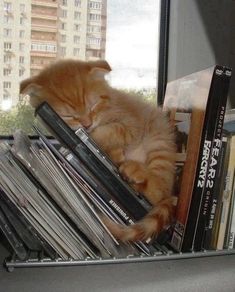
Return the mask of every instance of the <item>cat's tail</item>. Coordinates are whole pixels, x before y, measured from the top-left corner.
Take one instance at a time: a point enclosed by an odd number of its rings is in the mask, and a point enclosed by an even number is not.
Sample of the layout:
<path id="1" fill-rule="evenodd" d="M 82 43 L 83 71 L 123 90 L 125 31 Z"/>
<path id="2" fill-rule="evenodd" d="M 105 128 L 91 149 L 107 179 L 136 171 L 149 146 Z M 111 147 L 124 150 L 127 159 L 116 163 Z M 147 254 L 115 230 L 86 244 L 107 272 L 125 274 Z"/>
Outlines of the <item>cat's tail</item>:
<path id="1" fill-rule="evenodd" d="M 166 226 L 170 223 L 173 218 L 177 201 L 176 197 L 172 196 L 164 199 L 158 202 L 158 205 L 153 207 L 151 211 L 142 219 L 136 223 L 132 225 L 127 226 L 115 223 L 110 219 L 106 217 L 103 218 L 103 221 L 115 238 L 121 241 L 125 242 L 130 241 L 128 242 L 142 241 L 146 240 L 155 236 Z"/>

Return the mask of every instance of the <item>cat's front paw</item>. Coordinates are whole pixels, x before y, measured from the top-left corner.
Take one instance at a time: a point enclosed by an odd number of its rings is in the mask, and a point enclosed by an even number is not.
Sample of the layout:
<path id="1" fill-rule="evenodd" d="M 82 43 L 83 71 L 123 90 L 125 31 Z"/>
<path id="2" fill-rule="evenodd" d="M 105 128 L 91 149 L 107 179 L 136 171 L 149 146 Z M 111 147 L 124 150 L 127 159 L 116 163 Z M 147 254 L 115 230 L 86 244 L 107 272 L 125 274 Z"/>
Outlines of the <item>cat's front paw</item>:
<path id="1" fill-rule="evenodd" d="M 121 164 L 121 165 L 119 168 L 119 170 L 123 178 L 127 180 L 129 183 L 134 184 L 141 184 L 145 183 L 147 176 L 146 170 L 145 166 L 141 163 L 136 161 L 129 160 Z"/>

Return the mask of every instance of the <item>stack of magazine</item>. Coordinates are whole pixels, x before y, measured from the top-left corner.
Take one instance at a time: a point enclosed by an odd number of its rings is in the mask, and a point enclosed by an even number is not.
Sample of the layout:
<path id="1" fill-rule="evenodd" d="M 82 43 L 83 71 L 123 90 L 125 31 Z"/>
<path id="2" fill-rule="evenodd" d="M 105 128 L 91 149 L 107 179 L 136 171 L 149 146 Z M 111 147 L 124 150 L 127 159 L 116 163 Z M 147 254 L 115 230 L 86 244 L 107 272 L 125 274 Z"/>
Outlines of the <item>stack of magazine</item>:
<path id="1" fill-rule="evenodd" d="M 78 129 L 75 134 L 47 103 L 43 103 L 36 111 L 36 121 L 33 127 L 39 139 L 31 139 L 21 130 L 15 131 L 13 141 L 4 141 L 0 143 L 0 198 L 1 202 L 0 213 L 0 222 L 1 228 L 18 258 L 24 261 L 28 256 L 29 251 L 43 252 L 52 259 L 59 257 L 63 260 L 76 259 L 90 259 L 147 255 L 152 255 L 158 252 L 161 247 L 157 242 L 151 243 L 147 242 L 121 243 L 116 240 L 102 222 L 102 216 L 107 216 L 117 223 L 125 225 L 132 224 L 143 217 L 151 208 L 150 203 L 146 201 L 142 195 L 134 191 L 120 176 L 117 169 L 82 128 Z M 45 135 L 45 125 L 48 131 L 54 138 Z"/>

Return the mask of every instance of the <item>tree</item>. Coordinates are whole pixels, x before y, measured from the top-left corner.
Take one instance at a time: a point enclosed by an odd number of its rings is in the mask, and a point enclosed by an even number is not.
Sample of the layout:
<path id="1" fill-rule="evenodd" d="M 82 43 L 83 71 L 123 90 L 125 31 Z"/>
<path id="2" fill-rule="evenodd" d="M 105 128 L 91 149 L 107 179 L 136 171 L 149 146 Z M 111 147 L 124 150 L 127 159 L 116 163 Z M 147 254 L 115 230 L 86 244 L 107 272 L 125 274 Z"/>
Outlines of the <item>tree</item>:
<path id="1" fill-rule="evenodd" d="M 25 101 L 20 101 L 17 105 L 10 110 L 8 111 L 0 111 L 0 134 L 3 135 L 11 135 L 17 129 L 21 129 L 27 133 L 28 134 L 33 134 L 32 126 L 34 119 L 34 109 Z"/>

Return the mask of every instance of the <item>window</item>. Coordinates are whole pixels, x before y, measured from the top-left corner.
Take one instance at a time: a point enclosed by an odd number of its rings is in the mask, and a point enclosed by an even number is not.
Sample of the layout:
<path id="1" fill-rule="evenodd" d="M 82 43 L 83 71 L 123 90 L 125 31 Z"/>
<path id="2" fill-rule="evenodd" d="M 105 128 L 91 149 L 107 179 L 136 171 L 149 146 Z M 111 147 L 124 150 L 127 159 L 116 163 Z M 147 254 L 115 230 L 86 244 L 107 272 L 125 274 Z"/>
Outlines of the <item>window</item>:
<path id="1" fill-rule="evenodd" d="M 9 68 L 4 68 L 3 71 L 3 75 L 5 76 L 9 76 L 11 74 L 12 70 Z"/>
<path id="2" fill-rule="evenodd" d="M 9 12 L 13 11 L 12 10 L 12 3 L 8 2 L 4 2 L 4 11 Z"/>
<path id="3" fill-rule="evenodd" d="M 66 23 L 61 23 L 61 28 L 62 30 L 66 30 Z"/>
<path id="4" fill-rule="evenodd" d="M 11 50 L 12 48 L 12 43 L 8 42 L 4 42 L 4 50 Z"/>
<path id="5" fill-rule="evenodd" d="M 66 42 L 66 36 L 67 35 L 63 34 L 61 36 L 61 42 Z"/>
<path id="6" fill-rule="evenodd" d="M 23 69 L 19 69 L 19 75 L 20 77 L 24 75 L 25 70 Z"/>
<path id="7" fill-rule="evenodd" d="M 4 55 L 4 63 L 10 63 L 11 61 L 11 55 Z"/>
<path id="8" fill-rule="evenodd" d="M 12 18 L 8 15 L 4 15 L 4 24 L 11 24 L 12 22 Z"/>
<path id="9" fill-rule="evenodd" d="M 24 64 L 25 60 L 25 57 L 24 56 L 20 56 L 19 58 L 19 62 L 20 64 Z"/>
<path id="10" fill-rule="evenodd" d="M 77 7 L 79 7 L 80 9 L 81 5 L 81 0 L 75 0 L 74 2 L 74 6 Z"/>
<path id="11" fill-rule="evenodd" d="M 80 49 L 78 48 L 74 48 L 73 51 L 73 56 L 78 56 L 80 52 Z"/>
<path id="12" fill-rule="evenodd" d="M 24 30 L 20 30 L 19 32 L 19 36 L 20 38 L 24 38 L 25 36 L 25 31 Z"/>
<path id="13" fill-rule="evenodd" d="M 102 7 L 102 3 L 100 2 L 90 1 L 89 4 L 89 8 L 92 9 L 96 9 L 100 10 Z"/>
<path id="14" fill-rule="evenodd" d="M 86 60 L 106 59 L 112 68 L 111 73 L 107 77 L 112 86 L 123 88 L 148 91 L 156 88 L 158 44 L 159 0 L 135 1 L 127 1 L 113 0 L 89 0 L 85 1 L 77 0 L 49 0 L 31 1 L 21 0 L 17 1 L 9 0 L 3 0 L 0 6 L 2 21 L 0 28 L 0 37 L 2 45 L 0 47 L 0 66 L 1 70 L 0 91 L 0 108 L 3 94 L 7 92 L 11 98 L 11 105 L 15 106 L 19 100 L 18 87 L 21 80 L 37 73 L 47 65 L 62 57 Z M 3 86 L 4 82 L 12 82 L 10 86 L 5 84 L 5 92 Z"/>
<path id="15" fill-rule="evenodd" d="M 89 20 L 92 21 L 100 21 L 101 19 L 101 15 L 99 14 L 90 13 L 88 17 Z"/>
<path id="16" fill-rule="evenodd" d="M 80 36 L 76 36 L 75 34 L 74 38 L 74 42 L 75 44 L 79 44 L 80 40 Z"/>
<path id="17" fill-rule="evenodd" d="M 20 17 L 20 25 L 25 25 L 26 21 L 27 20 L 23 17 Z"/>
<path id="18" fill-rule="evenodd" d="M 25 13 L 26 9 L 26 8 L 25 4 L 20 4 L 20 11 L 21 13 Z"/>
<path id="19" fill-rule="evenodd" d="M 10 89 L 11 87 L 11 82 L 5 81 L 3 83 L 3 88 L 6 89 Z"/>
<path id="20" fill-rule="evenodd" d="M 24 43 L 20 43 L 19 46 L 19 51 L 24 52 L 25 48 L 25 44 Z"/>
<path id="21" fill-rule="evenodd" d="M 74 20 L 80 20 L 81 18 L 81 13 L 77 11 L 75 11 L 74 14 Z"/>
<path id="22" fill-rule="evenodd" d="M 80 24 L 74 24 L 74 31 L 80 31 L 81 27 Z"/>
<path id="23" fill-rule="evenodd" d="M 12 37 L 12 30 L 7 28 L 5 28 L 4 31 L 3 36 L 6 38 Z"/>
<path id="24" fill-rule="evenodd" d="M 60 52 L 61 56 L 65 56 L 66 54 L 66 48 L 65 47 L 61 47 L 60 50 Z"/>
<path id="25" fill-rule="evenodd" d="M 62 10 L 61 13 L 61 17 L 63 18 L 67 18 L 67 10 Z"/>
<path id="26" fill-rule="evenodd" d="M 32 51 L 36 51 L 49 52 L 56 52 L 57 50 L 57 49 L 56 45 L 52 44 L 36 43 L 32 43 L 31 47 Z"/>

